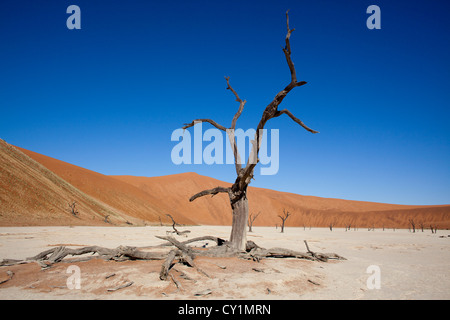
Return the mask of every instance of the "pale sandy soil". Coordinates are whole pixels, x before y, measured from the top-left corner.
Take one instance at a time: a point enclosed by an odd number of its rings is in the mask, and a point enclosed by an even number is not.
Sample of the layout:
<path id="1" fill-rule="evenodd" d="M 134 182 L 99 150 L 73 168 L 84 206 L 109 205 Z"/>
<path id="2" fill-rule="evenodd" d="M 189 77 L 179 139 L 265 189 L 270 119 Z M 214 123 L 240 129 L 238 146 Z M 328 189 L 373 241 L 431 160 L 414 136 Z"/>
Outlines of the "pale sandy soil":
<path id="1" fill-rule="evenodd" d="M 300 251 L 306 251 L 303 240 L 307 240 L 311 250 L 319 252 L 334 252 L 349 259 L 345 261 L 315 262 L 292 259 L 265 259 L 260 263 L 232 258 L 197 258 L 196 263 L 211 279 L 184 265 L 176 264 L 171 273 L 183 287 L 178 290 L 173 282 L 158 280 L 162 261 L 138 261 L 120 262 L 93 260 L 87 262 L 59 263 L 44 271 L 35 263 L 21 265 L 0 267 L 0 282 L 8 278 L 7 271 L 15 272 L 12 279 L 0 285 L 0 299 L 225 299 L 428 299 L 450 299 L 450 236 L 450 231 L 444 230 L 434 234 L 429 231 L 412 233 L 404 230 L 346 231 L 342 229 L 306 228 L 286 228 L 284 235 L 272 227 L 254 227 L 254 232 L 248 234 L 248 239 L 265 248 L 282 247 Z M 163 243 L 154 235 L 164 235 L 168 227 L 0 227 L 0 258 L 22 259 L 58 245 L 73 247 L 96 245 L 112 248 L 122 245 L 144 247 Z M 227 239 L 231 228 L 217 225 L 179 228 L 192 230 L 189 237 L 212 235 Z M 67 287 L 66 281 L 72 274 L 66 271 L 72 263 L 80 268 L 81 289 L 71 289 Z M 366 280 L 373 274 L 365 272 L 371 264 L 380 267 L 380 289 L 368 289 Z M 106 290 L 132 281 L 132 286 L 112 292 Z M 194 295 L 205 291 L 210 290 L 210 294 L 198 296 Z M 183 272 L 189 279 L 181 278 Z M 105 277 L 114 273 L 113 277 Z"/>

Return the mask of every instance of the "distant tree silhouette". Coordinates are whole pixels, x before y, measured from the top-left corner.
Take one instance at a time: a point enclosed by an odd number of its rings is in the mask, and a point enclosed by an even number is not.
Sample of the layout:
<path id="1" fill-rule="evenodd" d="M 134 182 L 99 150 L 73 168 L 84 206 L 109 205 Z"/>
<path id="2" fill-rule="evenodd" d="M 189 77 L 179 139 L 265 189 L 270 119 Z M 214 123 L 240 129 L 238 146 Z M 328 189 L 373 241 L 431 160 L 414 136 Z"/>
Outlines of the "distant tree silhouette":
<path id="1" fill-rule="evenodd" d="M 281 229 L 281 233 L 285 233 L 284 232 L 285 223 L 289 216 L 293 215 L 291 214 L 287 211 L 284 208 L 283 210 L 283 215 L 278 215 L 278 217 L 282 220 Z"/>
<path id="2" fill-rule="evenodd" d="M 249 229 L 248 232 L 252 232 L 252 229 L 253 223 L 257 218 L 260 214 L 260 213 L 259 211 L 256 215 L 254 214 L 250 214 L 249 216 L 248 225 Z"/>
<path id="3" fill-rule="evenodd" d="M 72 203 L 68 203 L 68 205 L 70 209 L 71 214 L 74 216 L 78 216 L 79 214 L 78 210 L 76 208 L 76 201 L 72 201 Z"/>

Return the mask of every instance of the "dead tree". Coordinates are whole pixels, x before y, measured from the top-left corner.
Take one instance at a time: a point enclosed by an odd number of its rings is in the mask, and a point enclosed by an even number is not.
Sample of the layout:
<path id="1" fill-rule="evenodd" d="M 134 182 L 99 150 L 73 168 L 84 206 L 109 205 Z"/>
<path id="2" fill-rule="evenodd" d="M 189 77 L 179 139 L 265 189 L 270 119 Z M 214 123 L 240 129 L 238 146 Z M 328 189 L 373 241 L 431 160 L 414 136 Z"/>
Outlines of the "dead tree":
<path id="1" fill-rule="evenodd" d="M 424 232 L 424 226 L 423 222 L 419 222 L 419 227 L 420 227 L 422 232 Z"/>
<path id="2" fill-rule="evenodd" d="M 80 214 L 79 213 L 77 209 L 76 208 L 76 203 L 74 200 L 72 203 L 68 203 L 68 205 L 70 209 L 71 214 L 76 217 Z"/>
<path id="3" fill-rule="evenodd" d="M 282 220 L 281 227 L 281 233 L 285 233 L 284 232 L 285 223 L 289 216 L 291 216 L 291 214 L 287 211 L 284 209 L 283 210 L 283 215 L 278 215 L 278 217 Z"/>
<path id="4" fill-rule="evenodd" d="M 415 233 L 415 223 L 413 219 L 409 219 L 410 224 L 412 229 L 412 232 Z"/>
<path id="5" fill-rule="evenodd" d="M 172 221 L 172 229 L 173 227 L 174 231 L 168 231 L 165 233 L 177 233 L 175 234 L 182 236 L 186 236 L 187 238 L 187 234 L 191 232 L 189 230 L 181 231 L 177 230 L 175 226 L 177 225 L 177 224 L 173 218 L 170 214 L 166 214 Z"/>
<path id="6" fill-rule="evenodd" d="M 195 119 L 191 123 L 187 123 L 181 128 L 186 129 L 192 127 L 196 124 L 206 122 L 223 131 L 228 135 L 229 140 L 234 157 L 235 168 L 237 177 L 231 187 L 223 187 L 219 186 L 212 189 L 202 191 L 192 196 L 189 200 L 193 201 L 200 197 L 208 195 L 214 196 L 220 193 L 224 193 L 228 195 L 232 211 L 232 228 L 230 238 L 230 244 L 237 249 L 244 250 L 246 246 L 247 239 L 246 235 L 248 218 L 248 209 L 247 188 L 251 181 L 254 175 L 254 170 L 259 160 L 258 155 L 260 148 L 260 144 L 265 124 L 270 120 L 285 114 L 306 130 L 314 134 L 319 132 L 308 127 L 299 119 L 292 114 L 288 109 L 278 110 L 278 106 L 292 89 L 305 85 L 307 81 L 298 81 L 296 71 L 291 56 L 290 36 L 295 29 L 290 29 L 288 12 L 286 12 L 286 19 L 287 33 L 285 39 L 285 44 L 283 51 L 290 71 L 291 79 L 287 86 L 278 93 L 271 102 L 267 105 L 257 126 L 254 140 L 251 141 L 252 149 L 244 168 L 239 153 L 234 132 L 235 130 L 237 121 L 243 111 L 246 100 L 242 100 L 237 93 L 231 86 L 229 77 L 225 77 L 227 84 L 227 89 L 233 93 L 239 105 L 239 107 L 231 122 L 231 126 L 228 128 L 210 119 Z"/>
<path id="7" fill-rule="evenodd" d="M 259 211 L 256 215 L 252 214 L 249 215 L 248 226 L 249 227 L 248 232 L 252 232 L 252 227 L 254 222 L 260 214 L 260 213 Z"/>
<path id="8" fill-rule="evenodd" d="M 333 229 L 333 223 L 332 221 L 329 225 L 329 228 L 331 232 Z"/>
<path id="9" fill-rule="evenodd" d="M 432 233 L 436 233 L 437 231 L 437 227 L 435 224 L 434 228 L 430 223 L 430 229 Z"/>

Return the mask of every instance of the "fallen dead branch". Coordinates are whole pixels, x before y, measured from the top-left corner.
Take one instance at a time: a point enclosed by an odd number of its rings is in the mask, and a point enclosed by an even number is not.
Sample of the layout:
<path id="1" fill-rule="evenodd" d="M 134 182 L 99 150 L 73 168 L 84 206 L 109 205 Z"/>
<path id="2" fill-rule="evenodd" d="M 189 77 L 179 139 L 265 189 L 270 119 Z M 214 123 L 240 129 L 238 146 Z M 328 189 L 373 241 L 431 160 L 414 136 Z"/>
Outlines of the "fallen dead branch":
<path id="1" fill-rule="evenodd" d="M 113 292 L 130 286 L 135 282 L 132 281 L 127 283 L 114 288 L 107 289 L 108 292 Z"/>
<path id="2" fill-rule="evenodd" d="M 187 234 L 191 232 L 190 230 L 181 231 L 177 230 L 175 226 L 177 225 L 176 221 L 174 219 L 170 214 L 166 214 L 172 221 L 172 229 L 173 227 L 174 231 L 167 231 L 166 234 L 173 233 L 175 233 L 180 236 L 184 236 L 187 237 Z"/>
<path id="3" fill-rule="evenodd" d="M 201 291 L 194 294 L 196 296 L 203 296 L 208 295 L 212 293 L 212 290 L 208 289 Z"/>
<path id="4" fill-rule="evenodd" d="M 15 274 L 11 271 L 9 270 L 5 273 L 7 273 L 8 277 L 7 279 L 0 281 L 0 285 L 12 279 L 14 275 Z"/>
<path id="5" fill-rule="evenodd" d="M 183 290 L 183 288 L 180 282 L 176 280 L 172 274 L 170 276 L 171 279 L 174 283 L 177 288 L 177 289 L 182 290 Z"/>
<path id="6" fill-rule="evenodd" d="M 309 279 L 307 281 L 313 284 L 313 285 L 320 286 L 320 284 Z"/>
<path id="7" fill-rule="evenodd" d="M 124 246 L 120 246 L 114 249 L 106 248 L 98 246 L 91 246 L 74 249 L 61 246 L 46 250 L 32 257 L 23 260 L 7 259 L 0 261 L 0 266 L 8 266 L 26 263 L 37 263 L 44 269 L 51 267 L 53 264 L 61 262 L 86 261 L 94 258 L 99 259 L 118 261 L 141 260 L 160 260 L 164 261 L 161 267 L 160 276 L 161 280 L 171 279 L 178 288 L 182 288 L 180 284 L 173 276 L 169 274 L 173 266 L 177 263 L 181 263 L 191 267 L 204 276 L 211 278 L 208 274 L 198 267 L 194 262 L 195 258 L 199 256 L 212 257 L 236 257 L 260 262 L 259 261 L 266 258 L 294 258 L 315 261 L 327 262 L 329 259 L 346 260 L 345 258 L 334 253 L 319 253 L 311 251 L 306 241 L 304 241 L 306 246 L 307 252 L 301 252 L 283 248 L 271 248 L 267 249 L 260 247 L 252 241 L 248 241 L 246 247 L 245 251 L 238 250 L 227 241 L 213 236 L 207 236 L 194 238 L 181 242 L 171 236 L 155 236 L 168 242 L 163 245 L 169 245 L 175 247 L 168 252 L 153 252 L 145 251 L 136 247 Z M 216 242 L 216 245 L 208 248 L 197 248 L 187 245 L 194 242 L 209 240 Z M 131 282 L 116 288 L 108 289 L 108 291 L 115 291 L 134 284 Z M 89 255 L 85 257 L 77 259 L 65 259 L 69 256 L 79 256 L 82 255 Z M 10 279 L 3 282 L 9 281 L 12 277 L 10 274 Z M 114 275 L 112 273 L 108 278 Z"/>

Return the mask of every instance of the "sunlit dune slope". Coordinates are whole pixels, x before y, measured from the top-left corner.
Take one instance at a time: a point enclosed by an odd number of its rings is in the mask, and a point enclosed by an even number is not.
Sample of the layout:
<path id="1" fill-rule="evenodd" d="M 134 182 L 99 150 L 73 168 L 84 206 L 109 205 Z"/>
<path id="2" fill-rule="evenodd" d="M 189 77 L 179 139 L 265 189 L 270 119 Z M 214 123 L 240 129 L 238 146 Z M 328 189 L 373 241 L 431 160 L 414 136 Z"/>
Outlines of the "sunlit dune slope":
<path id="1" fill-rule="evenodd" d="M 0 140 L 0 225 L 113 225 L 130 224 L 137 225 L 167 223 L 171 221 L 165 214 L 171 214 L 179 224 L 188 224 L 231 225 L 232 214 L 227 194 L 219 194 L 213 197 L 206 196 L 189 203 L 189 198 L 197 192 L 219 186 L 227 186 L 231 184 L 194 173 L 187 173 L 156 177 L 108 176 L 55 159 L 35 152 L 12 146 Z M 281 215 L 284 209 L 292 214 L 286 222 L 286 226 L 313 227 L 327 227 L 331 224 L 335 227 L 350 226 L 360 228 L 374 227 L 379 228 L 408 228 L 410 219 L 415 221 L 417 229 L 422 223 L 427 229 L 432 225 L 441 228 L 450 228 L 450 205 L 428 206 L 410 206 L 314 197 L 253 187 L 249 187 L 248 192 L 250 213 L 260 213 L 253 225 L 274 226 L 282 221 L 277 215 Z M 72 201 L 76 201 L 79 214 L 76 218 L 69 212 L 68 203 Z M 110 223 L 104 222 L 107 215 Z"/>

